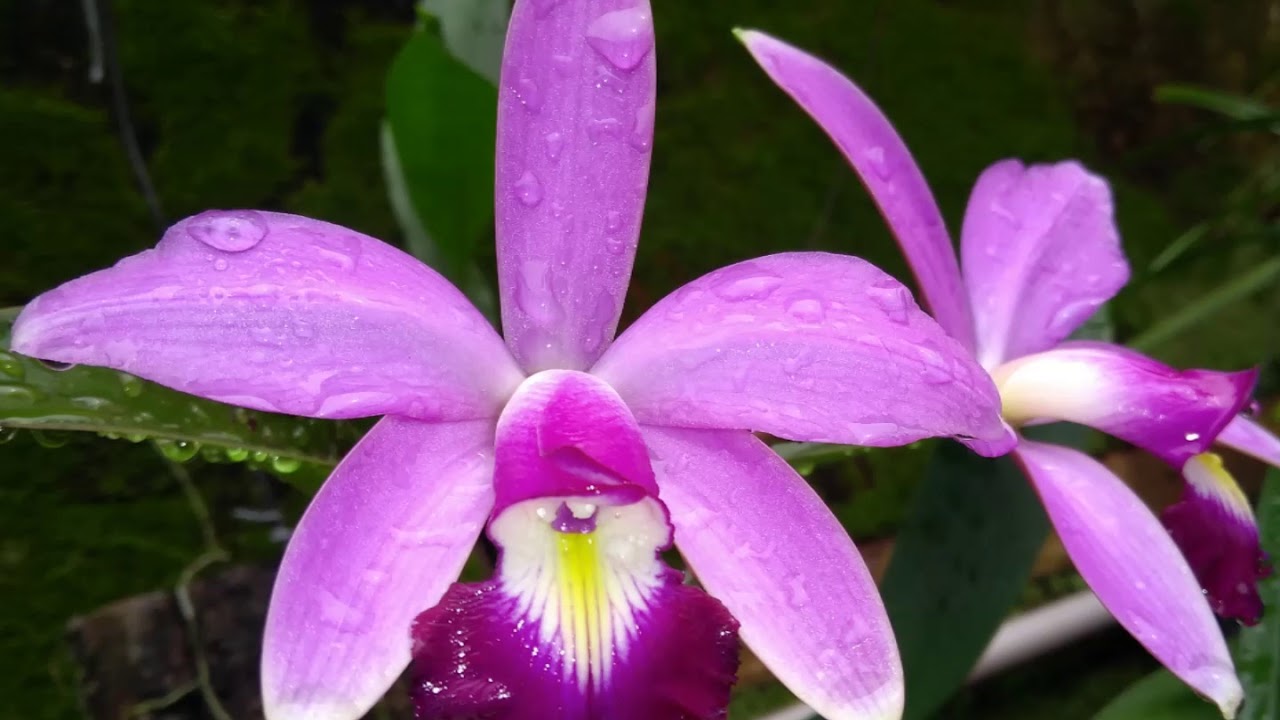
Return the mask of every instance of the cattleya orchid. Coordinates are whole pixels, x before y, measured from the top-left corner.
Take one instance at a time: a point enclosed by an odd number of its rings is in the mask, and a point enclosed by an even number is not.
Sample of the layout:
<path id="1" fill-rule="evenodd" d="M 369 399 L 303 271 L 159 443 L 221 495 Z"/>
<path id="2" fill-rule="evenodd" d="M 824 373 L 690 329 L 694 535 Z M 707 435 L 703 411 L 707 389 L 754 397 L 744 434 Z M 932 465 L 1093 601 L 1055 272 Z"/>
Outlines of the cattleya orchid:
<path id="1" fill-rule="evenodd" d="M 921 171 L 887 118 L 857 86 L 824 62 L 763 33 L 741 30 L 738 35 L 769 76 L 819 123 L 855 169 L 894 232 L 936 319 L 990 372 L 1001 394 L 1003 418 L 1015 428 L 1055 420 L 1089 425 L 1152 452 L 1182 472 L 1186 480 L 1183 499 L 1164 514 L 1169 533 L 1131 490 L 1100 463 L 1073 449 L 1020 438 L 1015 455 L 1032 482 L 1079 572 L 1120 622 L 1175 674 L 1215 702 L 1230 717 L 1243 695 L 1212 610 L 1252 622 L 1262 613 L 1255 582 L 1268 571 L 1249 502 L 1209 446 L 1218 441 L 1280 467 L 1280 441 L 1240 412 L 1249 400 L 1256 372 L 1178 371 L 1118 345 L 1066 339 L 1129 280 L 1129 268 L 1121 249 L 1108 185 L 1075 162 L 1027 167 L 1016 161 L 999 162 L 982 173 L 972 194 L 962 228 L 959 264 L 939 211 Z"/>
<path id="2" fill-rule="evenodd" d="M 737 664 L 737 633 L 795 694 L 833 720 L 897 718 L 903 702 L 902 672 L 884 608 L 854 544 L 809 485 L 751 431 L 799 440 L 882 446 L 952 435 L 985 455 L 1005 453 L 1016 440 L 1000 416 L 997 388 L 965 348 L 915 305 L 906 287 L 860 259 L 821 253 L 780 254 L 732 265 L 694 281 L 658 303 L 614 340 L 636 247 L 647 181 L 655 106 L 655 61 L 650 7 L 642 0 L 516 0 L 504 56 L 499 103 L 496 187 L 497 256 L 504 339 L 443 277 L 398 250 L 346 228 L 298 216 L 246 210 L 204 212 L 172 226 L 156 247 L 46 293 L 29 304 L 12 329 L 14 350 L 49 360 L 114 367 L 196 395 L 263 410 L 326 418 L 386 415 L 336 468 L 306 511 L 287 548 L 270 603 L 262 664 L 264 706 L 271 719 L 356 719 L 372 706 L 412 660 L 414 699 L 424 718 L 722 718 Z M 483 528 L 500 552 L 494 578 L 477 586 L 454 584 Z M 674 543 L 706 590 L 687 585 L 658 555 Z"/>

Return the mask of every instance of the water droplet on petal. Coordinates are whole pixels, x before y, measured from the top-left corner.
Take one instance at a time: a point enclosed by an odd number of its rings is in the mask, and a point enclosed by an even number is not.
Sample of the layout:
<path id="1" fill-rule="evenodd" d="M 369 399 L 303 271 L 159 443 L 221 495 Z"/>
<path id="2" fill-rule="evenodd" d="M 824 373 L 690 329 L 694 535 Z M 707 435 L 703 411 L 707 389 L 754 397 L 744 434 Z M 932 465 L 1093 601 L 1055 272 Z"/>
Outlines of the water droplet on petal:
<path id="1" fill-rule="evenodd" d="M 550 14 L 562 0 L 534 0 L 535 9 L 537 18 L 543 18 Z"/>
<path id="2" fill-rule="evenodd" d="M 523 204 L 528 207 L 535 207 L 542 201 L 542 190 L 541 185 L 536 176 L 531 171 L 527 171 L 515 182 L 515 191 L 518 197 Z"/>
<path id="3" fill-rule="evenodd" d="M 890 170 L 886 162 L 884 148 L 879 146 L 873 146 L 863 150 L 863 155 L 872 167 L 873 171 L 882 179 L 886 180 L 890 178 L 891 174 Z"/>
<path id="4" fill-rule="evenodd" d="M 603 118 L 589 121 L 587 127 L 588 137 L 593 144 L 599 144 L 605 137 L 616 137 L 621 127 L 620 121 L 615 118 Z"/>
<path id="5" fill-rule="evenodd" d="M 268 226 L 264 217 L 256 211 L 246 210 L 231 211 L 211 210 L 200 214 L 187 221 L 187 235 L 217 250 L 227 252 L 244 252 L 256 246 L 268 235 Z"/>
<path id="6" fill-rule="evenodd" d="M 542 95 L 538 86 L 535 81 L 530 78 L 525 77 L 518 80 L 514 89 L 515 94 L 524 107 L 531 112 L 536 113 L 542 108 Z"/>
<path id="7" fill-rule="evenodd" d="M 545 325 L 556 322 L 562 317 L 563 313 L 561 308 L 554 296 L 550 283 L 550 273 L 548 263 L 540 261 L 529 261 L 522 265 L 516 297 L 517 306 L 537 323 Z"/>
<path id="8" fill-rule="evenodd" d="M 597 18 L 588 28 L 586 34 L 588 43 L 610 63 L 622 70 L 633 70 L 648 54 L 654 45 L 654 30 L 651 15 L 644 6 L 607 13 Z"/>
<path id="9" fill-rule="evenodd" d="M 885 313 L 889 320 L 904 325 L 908 319 L 908 311 L 912 301 L 910 293 L 905 287 L 895 283 L 886 285 L 868 287 L 866 291 L 869 298 Z"/>
<path id="10" fill-rule="evenodd" d="M 248 459 L 249 455 L 249 451 L 247 449 L 239 448 L 230 448 L 225 451 L 227 459 L 233 462 L 242 462 Z"/>
<path id="11" fill-rule="evenodd" d="M 803 297 L 794 300 L 787 306 L 787 312 L 796 319 L 805 323 L 819 323 L 825 318 L 825 309 L 821 300 L 815 297 Z"/>
<path id="12" fill-rule="evenodd" d="M 223 258 L 218 258 L 214 260 L 213 266 L 216 271 L 225 271 L 229 266 L 227 261 Z"/>
<path id="13" fill-rule="evenodd" d="M 652 100 L 637 109 L 629 143 L 636 151 L 647 152 L 651 146 L 654 132 L 655 104 Z"/>
<path id="14" fill-rule="evenodd" d="M 754 299 L 761 300 L 766 298 L 783 284 L 782 278 L 770 272 L 757 268 L 748 263 L 721 270 L 712 288 L 713 293 L 726 300 L 735 301 Z"/>
<path id="15" fill-rule="evenodd" d="M 548 158 L 553 161 L 558 160 L 562 152 L 564 145 L 564 139 L 561 133 L 557 132 L 552 132 L 547 134 L 544 138 Z"/>

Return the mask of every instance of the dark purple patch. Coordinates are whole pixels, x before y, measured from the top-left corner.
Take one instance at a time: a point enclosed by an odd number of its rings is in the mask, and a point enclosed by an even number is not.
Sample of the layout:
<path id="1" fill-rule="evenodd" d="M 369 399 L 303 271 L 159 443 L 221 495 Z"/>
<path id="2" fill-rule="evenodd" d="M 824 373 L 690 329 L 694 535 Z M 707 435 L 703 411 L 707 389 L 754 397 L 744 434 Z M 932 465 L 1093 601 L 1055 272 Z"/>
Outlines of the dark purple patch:
<path id="1" fill-rule="evenodd" d="M 1263 605 L 1257 590 L 1257 581 L 1271 574 L 1270 562 L 1261 548 L 1257 527 L 1242 520 L 1222 505 L 1217 499 L 1201 495 L 1188 482 L 1180 501 L 1166 509 L 1161 516 L 1162 521 L 1187 560 L 1215 612 L 1220 616 L 1239 620 L 1249 625 L 1255 625 L 1262 617 Z"/>
<path id="2" fill-rule="evenodd" d="M 695 588 L 679 584 L 680 574 L 668 570 L 664 585 L 653 593 L 649 608 L 637 614 L 636 634 L 628 643 L 624 658 L 616 660 L 608 683 L 602 690 L 584 689 L 565 672 L 558 642 L 544 645 L 538 637 L 538 624 L 517 615 L 517 600 L 503 593 L 497 582 L 453 585 L 437 606 L 419 615 L 413 627 L 412 695 L 419 720 L 715 720 L 724 718 L 738 663 L 737 623 L 719 602 Z"/>

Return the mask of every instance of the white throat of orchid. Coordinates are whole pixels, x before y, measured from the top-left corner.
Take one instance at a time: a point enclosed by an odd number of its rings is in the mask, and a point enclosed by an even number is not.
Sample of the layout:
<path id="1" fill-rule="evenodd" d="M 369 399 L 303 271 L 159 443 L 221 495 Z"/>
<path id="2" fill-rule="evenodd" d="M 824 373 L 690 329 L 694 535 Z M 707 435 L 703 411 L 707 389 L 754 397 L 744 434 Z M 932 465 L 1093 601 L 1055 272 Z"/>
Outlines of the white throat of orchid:
<path id="1" fill-rule="evenodd" d="M 490 536 L 504 549 L 499 577 L 504 593 L 517 600 L 519 615 L 537 624 L 540 641 L 547 647 L 559 647 L 564 658 L 563 669 L 568 678 L 575 678 L 581 688 L 603 688 L 616 661 L 624 660 L 639 625 L 637 616 L 646 609 L 653 592 L 662 584 L 664 570 L 656 551 L 670 544 L 670 530 L 663 510 L 655 500 L 646 499 L 623 506 L 598 505 L 594 498 L 547 498 L 523 501 L 504 510 L 490 527 Z"/>
<path id="2" fill-rule="evenodd" d="M 1100 367 L 1069 356 L 1048 352 L 1023 357 L 1004 363 L 990 372 L 1001 397 L 1003 420 L 1015 427 L 1044 420 L 1063 420 L 1084 423 L 1109 411 L 1107 395 L 1098 391 L 1108 385 Z"/>

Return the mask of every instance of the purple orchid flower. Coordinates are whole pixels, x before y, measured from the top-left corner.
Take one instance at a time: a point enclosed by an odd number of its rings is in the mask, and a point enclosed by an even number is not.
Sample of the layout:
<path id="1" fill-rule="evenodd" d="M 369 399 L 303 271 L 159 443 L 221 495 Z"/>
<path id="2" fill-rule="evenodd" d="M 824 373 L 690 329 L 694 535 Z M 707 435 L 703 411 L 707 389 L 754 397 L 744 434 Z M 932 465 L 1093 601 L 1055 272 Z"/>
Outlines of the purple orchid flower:
<path id="1" fill-rule="evenodd" d="M 1001 454 L 1015 444 L 989 375 L 889 276 L 857 258 L 819 253 L 781 254 L 728 266 L 689 284 L 658 303 L 613 341 L 639 235 L 652 143 L 656 73 L 649 5 L 641 0 L 517 0 L 502 68 L 496 179 L 497 252 L 505 343 L 461 293 L 430 269 L 382 242 L 330 223 L 266 211 L 209 211 L 175 224 L 156 247 L 35 298 L 13 326 L 13 349 L 43 359 L 114 367 L 193 394 L 254 408 L 330 419 L 386 415 L 340 464 L 309 506 L 285 553 L 268 614 L 262 670 L 265 709 L 271 719 L 360 717 L 414 659 L 414 699 L 427 718 L 722 718 L 737 664 L 736 630 L 768 667 L 801 698 L 833 720 L 898 718 L 904 700 L 900 665 L 883 605 L 854 544 L 814 491 L 751 431 L 800 440 L 883 446 L 953 435 L 985 455 Z M 479 585 L 453 584 L 484 528 L 501 553 L 493 580 Z M 658 554 L 675 543 L 707 592 L 686 585 Z"/>
<path id="2" fill-rule="evenodd" d="M 1280 441 L 1240 413 L 1250 396 L 1257 372 L 1178 371 L 1114 344 L 1065 340 L 1128 281 L 1129 269 L 1121 249 L 1108 185 L 1075 162 L 1025 167 L 1014 160 L 997 163 L 981 175 L 971 197 L 961 233 L 962 271 L 935 201 L 921 171 L 887 118 L 859 88 L 826 63 L 762 33 L 740 30 L 740 38 L 769 76 L 827 131 L 859 175 L 892 228 L 937 320 L 988 369 L 1000 390 L 1005 421 L 1016 427 L 1051 421 L 1069 421 L 1088 425 L 1146 449 L 1182 471 L 1187 481 L 1183 500 L 1164 514 L 1169 533 L 1123 482 L 1098 462 L 1073 449 L 1021 439 L 1015 454 L 1032 482 L 1078 570 L 1119 621 L 1174 673 L 1232 715 L 1243 694 L 1202 586 L 1218 612 L 1254 622 L 1262 612 L 1255 581 L 1267 571 L 1250 505 L 1209 445 L 1217 440 L 1280 467 Z"/>

